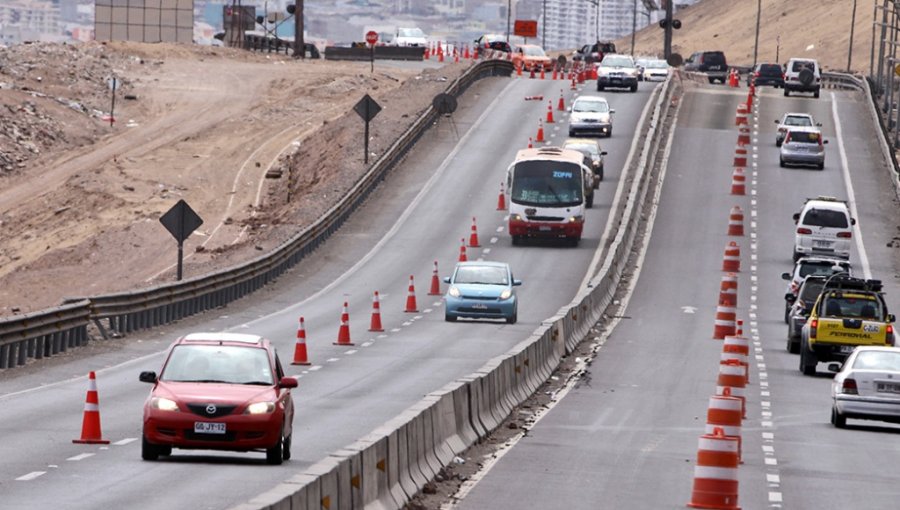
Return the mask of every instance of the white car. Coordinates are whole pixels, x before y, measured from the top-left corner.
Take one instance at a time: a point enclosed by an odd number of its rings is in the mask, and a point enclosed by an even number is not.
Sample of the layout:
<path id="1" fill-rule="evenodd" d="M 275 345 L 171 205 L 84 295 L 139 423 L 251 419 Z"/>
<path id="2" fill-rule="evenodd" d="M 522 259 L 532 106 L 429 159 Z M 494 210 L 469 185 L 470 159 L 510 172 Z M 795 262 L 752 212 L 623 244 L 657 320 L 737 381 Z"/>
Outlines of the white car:
<path id="1" fill-rule="evenodd" d="M 837 428 L 845 428 L 847 418 L 884 421 L 894 423 L 900 423 L 900 349 L 893 347 L 859 346 L 851 353 L 835 376 L 832 383 L 832 396 L 833 404 L 830 422 Z M 839 366 L 835 363 L 828 367 L 834 369 Z"/>
<path id="2" fill-rule="evenodd" d="M 820 84 L 821 80 L 819 63 L 814 59 L 804 58 L 791 58 L 785 66 L 784 79 L 784 97 L 789 96 L 791 92 L 812 92 L 814 97 L 818 99 L 820 92 Z"/>
<path id="3" fill-rule="evenodd" d="M 789 113 L 785 113 L 781 120 L 775 120 L 775 122 L 778 126 L 777 129 L 775 142 L 777 147 L 781 147 L 787 132 L 792 127 L 821 127 L 822 124 L 815 121 L 812 115 L 805 113 L 798 113 L 793 112 Z"/>
<path id="4" fill-rule="evenodd" d="M 647 61 L 643 68 L 643 81 L 665 81 L 669 73 L 669 65 L 665 60 L 657 59 L 652 59 Z"/>
<path id="5" fill-rule="evenodd" d="M 573 103 L 570 109 L 569 128 L 569 136 L 576 136 L 580 134 L 593 134 L 610 137 L 612 132 L 612 114 L 616 111 L 610 107 L 607 100 L 600 96 L 579 96 Z"/>
<path id="6" fill-rule="evenodd" d="M 396 46 L 407 47 L 423 47 L 427 45 L 427 38 L 424 32 L 416 26 L 412 28 L 398 28 L 393 41 Z"/>
<path id="7" fill-rule="evenodd" d="M 597 69 L 598 74 L 597 85 L 597 90 L 602 91 L 609 87 L 628 88 L 632 92 L 636 92 L 638 88 L 638 70 L 632 57 L 628 55 L 616 54 L 606 54 Z"/>
<path id="8" fill-rule="evenodd" d="M 795 262 L 802 256 L 811 254 L 832 256 L 849 260 L 851 248 L 852 226 L 856 224 L 856 220 L 851 217 L 846 201 L 830 197 L 819 196 L 813 199 L 808 199 L 800 212 L 792 215 L 796 225 L 793 258 Z"/>

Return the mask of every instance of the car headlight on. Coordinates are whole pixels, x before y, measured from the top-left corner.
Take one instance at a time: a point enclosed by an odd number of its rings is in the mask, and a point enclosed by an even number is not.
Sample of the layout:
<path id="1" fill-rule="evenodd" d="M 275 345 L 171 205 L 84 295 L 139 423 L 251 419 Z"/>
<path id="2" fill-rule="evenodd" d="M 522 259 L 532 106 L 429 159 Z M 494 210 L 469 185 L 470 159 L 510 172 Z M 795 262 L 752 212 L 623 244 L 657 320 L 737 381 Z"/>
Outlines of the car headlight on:
<path id="1" fill-rule="evenodd" d="M 453 297 L 460 297 L 461 294 L 458 288 L 454 286 L 451 286 L 448 291 L 448 294 Z"/>
<path id="2" fill-rule="evenodd" d="M 505 289 L 501 294 L 499 297 L 500 300 L 505 300 L 509 299 L 512 295 L 512 290 L 510 289 Z"/>
<path id="3" fill-rule="evenodd" d="M 244 414 L 256 415 L 261 414 L 266 414 L 274 412 L 275 408 L 275 402 L 264 401 L 266 402 L 256 402 L 247 406 Z"/>
<path id="4" fill-rule="evenodd" d="M 523 221 L 523 219 L 521 215 L 519 214 L 513 214 L 510 216 L 510 220 L 513 221 Z"/>
<path id="5" fill-rule="evenodd" d="M 584 219 L 582 215 L 577 215 L 575 216 L 571 216 L 568 220 L 569 223 L 579 223 L 583 222 Z"/>
<path id="6" fill-rule="evenodd" d="M 170 399 L 162 397 L 153 397 L 150 401 L 150 407 L 156 409 L 164 411 L 177 411 L 179 410 L 178 406 L 176 402 Z"/>

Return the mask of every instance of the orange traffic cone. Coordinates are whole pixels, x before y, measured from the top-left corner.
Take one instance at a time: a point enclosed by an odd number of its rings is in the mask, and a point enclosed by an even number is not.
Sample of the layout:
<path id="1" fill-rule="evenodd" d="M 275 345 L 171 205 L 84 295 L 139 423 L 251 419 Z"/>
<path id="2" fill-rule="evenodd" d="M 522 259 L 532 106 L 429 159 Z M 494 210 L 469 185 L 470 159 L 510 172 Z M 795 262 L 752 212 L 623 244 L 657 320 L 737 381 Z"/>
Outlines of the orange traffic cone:
<path id="1" fill-rule="evenodd" d="M 88 388 L 83 413 L 83 420 L 81 438 L 73 440 L 73 443 L 84 444 L 109 444 L 109 440 L 102 439 L 101 426 L 99 408 L 99 400 L 96 382 L 95 371 L 90 371 L 89 376 Z"/>
<path id="2" fill-rule="evenodd" d="M 440 284 L 438 269 L 438 262 L 434 260 L 434 267 L 433 272 L 430 289 L 428 295 L 441 295 Z"/>
<path id="3" fill-rule="evenodd" d="M 704 434 L 699 440 L 696 466 L 695 466 L 691 500 L 686 506 L 694 508 L 725 510 L 739 510 L 738 501 L 738 484 L 739 448 L 737 439 L 726 435 L 722 427 L 715 427 L 713 434 Z"/>
<path id="4" fill-rule="evenodd" d="M 468 43 L 465 47 L 464 54 L 464 59 L 470 59 L 470 53 Z"/>
<path id="5" fill-rule="evenodd" d="M 730 210 L 728 229 L 727 235 L 732 236 L 744 236 L 744 231 L 743 225 L 744 219 L 744 215 L 742 210 L 739 206 L 735 206 Z"/>
<path id="6" fill-rule="evenodd" d="M 297 337 L 297 341 L 295 345 L 294 356 L 292 363 L 292 365 L 309 365 L 306 341 L 306 336 L 304 319 L 301 315 L 299 319 L 299 326 L 296 337 Z"/>
<path id="7" fill-rule="evenodd" d="M 380 312 L 379 293 L 375 290 L 373 300 L 373 307 L 370 324 L 369 332 L 380 332 L 384 331 L 381 321 Z"/>
<path id="8" fill-rule="evenodd" d="M 740 103 L 737 108 L 736 113 L 735 125 L 738 126 L 744 125 L 748 125 L 748 109 L 746 103 Z"/>
<path id="9" fill-rule="evenodd" d="M 424 58 L 425 60 L 429 60 L 430 58 L 430 53 L 429 49 L 431 49 L 427 46 L 426 45 L 424 52 Z"/>
<path id="10" fill-rule="evenodd" d="M 740 272 L 740 246 L 734 241 L 730 241 L 725 249 L 722 267 L 722 270 L 731 273 Z"/>
<path id="11" fill-rule="evenodd" d="M 467 261 L 466 246 L 464 237 L 461 241 L 461 244 L 459 252 L 459 256 L 458 260 L 459 262 L 463 262 Z"/>
<path id="12" fill-rule="evenodd" d="M 548 101 L 548 109 L 546 117 L 546 121 L 549 125 L 549 123 L 554 123 L 553 108 L 552 101 Z"/>
<path id="13" fill-rule="evenodd" d="M 523 68 L 521 61 L 520 61 L 515 64 L 516 69 L 516 75 L 519 77 L 523 76 L 522 75 L 522 66 Z"/>
<path id="14" fill-rule="evenodd" d="M 542 65 L 540 72 L 540 79 L 543 80 L 545 79 L 545 70 L 543 66 Z"/>
<path id="15" fill-rule="evenodd" d="M 747 149 L 741 146 L 737 146 L 735 150 L 735 154 L 733 160 L 733 166 L 738 167 L 747 168 Z"/>
<path id="16" fill-rule="evenodd" d="M 570 90 L 577 90 L 576 81 L 573 73 L 571 80 L 571 83 Z"/>
<path id="17" fill-rule="evenodd" d="M 730 307 L 737 307 L 738 279 L 736 273 L 730 272 L 722 276 L 720 284 L 719 304 Z M 733 332 L 728 334 L 734 334 Z"/>
<path id="18" fill-rule="evenodd" d="M 535 77 L 535 69 L 533 65 L 530 70 L 530 75 L 529 77 L 530 79 L 534 79 Z"/>
<path id="19" fill-rule="evenodd" d="M 500 184 L 500 191 L 498 196 L 497 209 L 499 211 L 505 211 L 506 209 L 504 186 L 503 181 Z M 531 145 L 529 142 L 529 149 Z"/>
<path id="20" fill-rule="evenodd" d="M 736 312 L 734 307 L 727 304 L 727 302 L 720 301 L 719 305 L 717 306 L 715 320 L 713 338 L 721 340 L 730 335 L 734 335 L 735 331 L 735 324 Z"/>
<path id="21" fill-rule="evenodd" d="M 533 142 L 532 137 L 529 137 L 528 146 L 526 147 L 530 149 L 533 148 Z"/>
<path id="22" fill-rule="evenodd" d="M 560 92 L 560 96 L 558 101 L 557 110 L 560 111 L 565 111 L 565 104 L 563 95 L 563 91 L 561 88 Z"/>
<path id="23" fill-rule="evenodd" d="M 539 127 L 535 138 L 535 142 L 540 143 L 544 142 L 544 136 L 543 121 L 539 121 Z"/>
<path id="24" fill-rule="evenodd" d="M 719 364 L 716 395 L 723 395 L 728 391 L 732 397 L 740 398 L 742 405 L 742 417 L 746 417 L 746 393 L 747 373 L 745 367 L 741 365 L 739 361 L 735 359 L 729 359 Z"/>
<path id="25" fill-rule="evenodd" d="M 439 63 L 443 63 L 444 61 L 444 54 L 442 50 L 439 45 L 438 54 L 438 59 Z"/>
<path id="26" fill-rule="evenodd" d="M 746 194 L 746 178 L 743 167 L 735 167 L 732 178 L 731 193 L 733 195 L 737 195 L 742 196 Z"/>
<path id="27" fill-rule="evenodd" d="M 749 145 L 751 141 L 750 128 L 747 126 L 740 126 L 737 141 L 738 146 L 744 146 Z"/>
<path id="28" fill-rule="evenodd" d="M 476 248 L 480 247 L 477 231 L 476 223 L 476 219 L 477 218 L 473 217 L 473 223 L 472 221 L 471 231 L 469 239 L 469 248 Z"/>
<path id="29" fill-rule="evenodd" d="M 552 71 L 551 80 L 557 80 L 558 72 L 556 65 L 555 64 Z"/>
<path id="30" fill-rule="evenodd" d="M 349 322 L 348 303 L 344 301 L 340 324 L 338 338 L 334 345 L 349 346 L 356 345 L 351 342 L 350 335 Z"/>
<path id="31" fill-rule="evenodd" d="M 409 279 L 408 294 L 405 312 L 409 313 L 413 313 L 418 312 L 415 294 L 414 283 L 413 275 L 410 275 Z"/>

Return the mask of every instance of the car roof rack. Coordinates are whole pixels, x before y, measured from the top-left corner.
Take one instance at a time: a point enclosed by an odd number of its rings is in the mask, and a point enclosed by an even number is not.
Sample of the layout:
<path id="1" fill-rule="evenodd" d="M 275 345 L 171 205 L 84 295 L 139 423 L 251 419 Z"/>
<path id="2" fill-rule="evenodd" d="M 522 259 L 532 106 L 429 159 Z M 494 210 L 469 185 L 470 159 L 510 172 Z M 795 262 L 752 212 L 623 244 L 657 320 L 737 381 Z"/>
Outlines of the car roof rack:
<path id="1" fill-rule="evenodd" d="M 824 290 L 853 290 L 862 291 L 881 292 L 883 287 L 882 280 L 856 278 L 841 272 L 830 277 L 826 280 Z"/>

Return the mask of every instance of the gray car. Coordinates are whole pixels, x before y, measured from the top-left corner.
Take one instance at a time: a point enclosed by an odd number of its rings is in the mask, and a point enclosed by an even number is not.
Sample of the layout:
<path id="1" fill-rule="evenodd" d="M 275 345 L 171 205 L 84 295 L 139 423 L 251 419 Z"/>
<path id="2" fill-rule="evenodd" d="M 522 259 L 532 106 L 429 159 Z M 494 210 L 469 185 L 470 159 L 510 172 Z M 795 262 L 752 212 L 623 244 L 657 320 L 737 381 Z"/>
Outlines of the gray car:
<path id="1" fill-rule="evenodd" d="M 816 127 L 790 126 L 780 149 L 780 167 L 785 167 L 789 165 L 807 165 L 814 166 L 820 169 L 824 169 L 825 159 L 825 144 L 829 142 L 822 137 L 820 130 Z"/>

